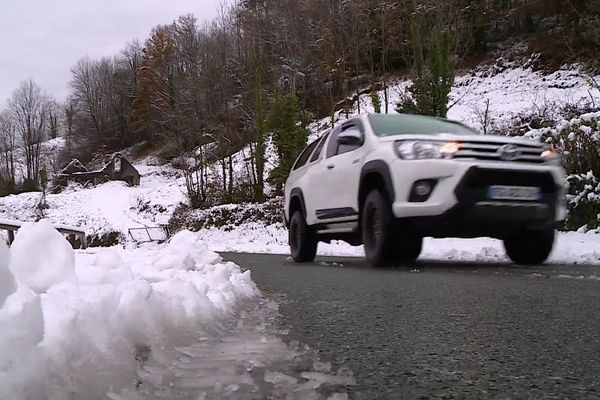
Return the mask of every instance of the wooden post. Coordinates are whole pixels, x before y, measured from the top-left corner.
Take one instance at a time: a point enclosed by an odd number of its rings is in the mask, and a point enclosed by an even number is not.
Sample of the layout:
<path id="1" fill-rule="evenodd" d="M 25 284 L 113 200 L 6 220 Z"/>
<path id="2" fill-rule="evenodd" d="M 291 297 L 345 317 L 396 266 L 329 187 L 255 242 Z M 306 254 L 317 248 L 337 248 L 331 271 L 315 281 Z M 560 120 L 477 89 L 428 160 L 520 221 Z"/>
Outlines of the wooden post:
<path id="1" fill-rule="evenodd" d="M 10 230 L 8 230 L 8 242 L 9 246 L 14 242 L 15 234 L 14 236 L 14 231 Z"/>
<path id="2" fill-rule="evenodd" d="M 74 250 L 76 247 L 76 236 L 73 234 L 68 234 L 67 237 L 67 239 L 71 245 Z"/>

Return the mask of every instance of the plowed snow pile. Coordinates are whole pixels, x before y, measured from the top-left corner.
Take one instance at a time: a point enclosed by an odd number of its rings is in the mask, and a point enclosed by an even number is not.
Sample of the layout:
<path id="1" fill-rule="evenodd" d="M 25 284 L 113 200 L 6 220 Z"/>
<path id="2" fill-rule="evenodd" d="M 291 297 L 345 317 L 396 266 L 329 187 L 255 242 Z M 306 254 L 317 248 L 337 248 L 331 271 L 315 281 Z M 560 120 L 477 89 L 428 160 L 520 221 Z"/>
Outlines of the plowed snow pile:
<path id="1" fill-rule="evenodd" d="M 180 232 L 169 244 L 162 247 L 126 251 L 110 249 L 93 254 L 80 254 L 76 257 L 66 240 L 46 220 L 21 228 L 10 251 L 0 240 L 0 399 L 77 398 L 72 393 L 81 393 L 82 398 L 104 398 L 109 388 L 115 393 L 135 386 L 138 366 L 156 350 L 169 346 L 188 345 L 202 335 L 216 335 L 220 326 L 244 303 L 257 298 L 259 293 L 248 273 L 231 263 L 222 263 L 220 256 L 212 252 L 189 231 Z"/>
<path id="2" fill-rule="evenodd" d="M 46 220 L 21 227 L 10 250 L 0 239 L 0 399 L 5 400 L 88 400 L 101 399 L 124 400 L 231 398 L 347 399 L 346 387 L 355 383 L 351 371 L 342 367 L 334 371 L 329 363 L 322 363 L 314 351 L 298 342 L 281 340 L 287 333 L 277 328 L 278 304 L 261 295 L 250 276 L 233 263 L 225 263 L 191 232 L 183 230 L 164 245 L 149 244 L 143 247 L 98 249 L 74 252 L 66 241 Z"/>

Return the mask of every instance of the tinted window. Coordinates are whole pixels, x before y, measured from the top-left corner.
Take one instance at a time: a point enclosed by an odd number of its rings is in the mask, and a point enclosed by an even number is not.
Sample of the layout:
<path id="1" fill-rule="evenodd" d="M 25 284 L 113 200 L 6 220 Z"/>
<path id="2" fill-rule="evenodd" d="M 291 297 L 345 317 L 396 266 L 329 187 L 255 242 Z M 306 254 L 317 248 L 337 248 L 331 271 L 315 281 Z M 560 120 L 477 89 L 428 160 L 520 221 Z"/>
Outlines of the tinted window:
<path id="1" fill-rule="evenodd" d="M 369 118 L 375 133 L 380 136 L 388 136 L 408 134 L 438 134 L 442 133 L 463 134 L 476 134 L 476 131 L 461 123 L 444 119 L 420 115 L 398 114 L 371 114 Z"/>
<path id="2" fill-rule="evenodd" d="M 296 162 L 294 165 L 293 170 L 295 170 L 301 167 L 306 164 L 312 152 L 319 143 L 321 139 L 317 139 L 306 147 L 304 151 L 301 153 Z"/>
<path id="3" fill-rule="evenodd" d="M 353 145 L 343 144 L 339 143 L 336 155 L 338 155 L 346 153 L 354 150 L 362 146 L 358 144 Z M 358 132 L 360 135 L 360 131 L 359 128 L 355 126 L 352 126 L 347 129 L 341 131 L 346 132 L 350 130 L 354 130 Z"/>
<path id="4" fill-rule="evenodd" d="M 345 131 L 351 129 L 355 129 L 361 131 L 359 127 L 355 125 L 347 125 L 341 129 L 337 129 L 333 132 L 330 140 L 327 147 L 327 158 L 337 155 L 352 151 L 360 147 L 360 145 L 346 145 L 338 143 L 338 136 L 340 132 Z"/>
<path id="5" fill-rule="evenodd" d="M 311 162 L 316 161 L 319 157 L 326 142 L 328 135 L 329 137 L 329 132 L 323 136 L 320 140 L 317 146 L 310 159 Z"/>

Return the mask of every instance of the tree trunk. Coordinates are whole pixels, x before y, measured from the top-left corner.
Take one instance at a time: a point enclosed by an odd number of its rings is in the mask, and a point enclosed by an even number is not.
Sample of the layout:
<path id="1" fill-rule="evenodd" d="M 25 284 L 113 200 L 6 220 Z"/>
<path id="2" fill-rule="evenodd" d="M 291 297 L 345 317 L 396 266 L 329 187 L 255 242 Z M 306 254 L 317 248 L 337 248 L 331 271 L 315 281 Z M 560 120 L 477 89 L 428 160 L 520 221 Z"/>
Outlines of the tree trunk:
<path id="1" fill-rule="evenodd" d="M 255 151 L 256 161 L 256 176 L 255 197 L 255 201 L 261 202 L 264 201 L 264 177 L 265 155 L 266 132 L 265 125 L 264 98 L 262 83 L 262 73 L 259 71 L 257 75 L 256 112 L 256 147 Z"/>
<path id="2" fill-rule="evenodd" d="M 229 155 L 228 159 L 229 173 L 229 181 L 228 194 L 230 198 L 231 201 L 233 201 L 233 159 L 232 155 Z"/>

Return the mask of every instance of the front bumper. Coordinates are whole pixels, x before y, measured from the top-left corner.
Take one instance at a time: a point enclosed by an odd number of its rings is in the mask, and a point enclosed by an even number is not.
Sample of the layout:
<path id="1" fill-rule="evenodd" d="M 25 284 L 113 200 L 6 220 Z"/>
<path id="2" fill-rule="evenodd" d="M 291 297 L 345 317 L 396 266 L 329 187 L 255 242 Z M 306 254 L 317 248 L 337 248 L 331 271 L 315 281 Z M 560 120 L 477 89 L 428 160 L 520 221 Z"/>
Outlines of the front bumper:
<path id="1" fill-rule="evenodd" d="M 561 168 L 557 167 L 511 163 L 476 163 L 442 160 L 400 162 L 393 163 L 391 172 L 395 190 L 395 199 L 391 207 L 395 217 L 410 221 L 426 236 L 444 236 L 466 237 L 489 236 L 499 237 L 519 228 L 539 229 L 554 225 L 566 217 L 564 174 Z M 492 201 L 487 198 L 487 188 L 491 185 L 536 186 L 541 188 L 542 196 L 539 202 L 501 201 Z M 422 179 L 432 179 L 438 182 L 426 202 L 410 202 L 410 192 L 414 182 Z"/>
<path id="2" fill-rule="evenodd" d="M 541 203 L 530 203 L 532 204 L 497 202 L 479 202 L 473 205 L 459 205 L 440 216 L 416 217 L 401 219 L 421 236 L 471 238 L 486 236 L 500 239 L 504 239 L 524 230 L 534 230 L 551 229 L 555 227 L 554 217 L 555 211 L 553 206 Z"/>

